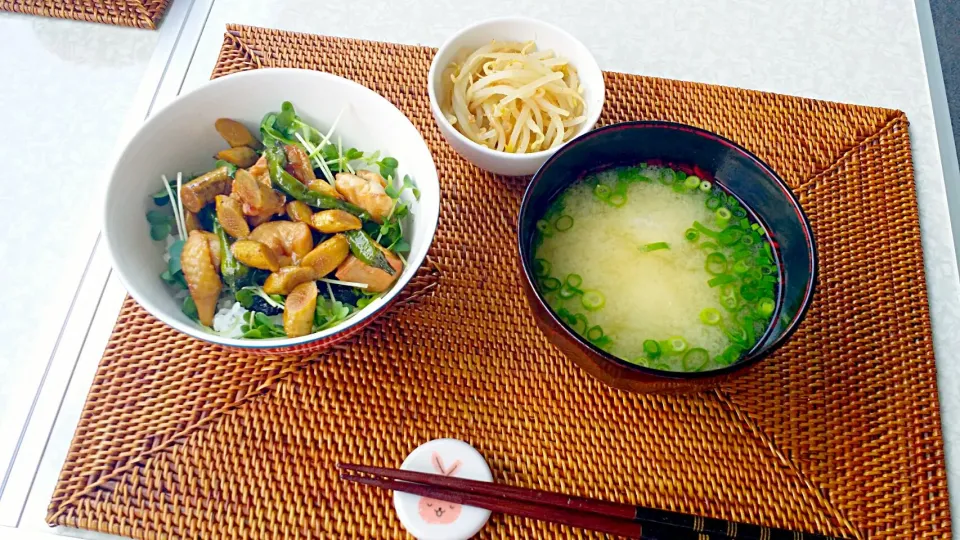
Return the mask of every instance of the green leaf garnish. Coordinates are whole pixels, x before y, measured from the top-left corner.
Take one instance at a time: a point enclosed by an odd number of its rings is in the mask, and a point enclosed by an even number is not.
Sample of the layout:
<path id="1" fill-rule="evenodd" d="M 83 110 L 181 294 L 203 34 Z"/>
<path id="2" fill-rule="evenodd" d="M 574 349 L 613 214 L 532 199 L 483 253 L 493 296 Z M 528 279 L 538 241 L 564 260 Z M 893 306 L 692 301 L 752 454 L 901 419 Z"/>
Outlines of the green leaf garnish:
<path id="1" fill-rule="evenodd" d="M 199 316 L 197 308 L 195 303 L 192 297 L 188 295 L 184 300 L 182 308 L 182 312 L 187 316 L 193 320 L 198 320 Z"/>
<path id="2" fill-rule="evenodd" d="M 237 166 L 233 164 L 223 160 L 217 160 L 214 165 L 214 170 L 223 167 L 227 167 L 229 171 L 229 175 L 232 179 L 234 177 L 237 170 Z"/>
<path id="3" fill-rule="evenodd" d="M 253 303 L 254 293 L 250 289 L 246 288 L 241 288 L 236 292 L 235 297 L 237 301 L 245 308 L 249 309 Z"/>
<path id="4" fill-rule="evenodd" d="M 242 317 L 245 323 L 240 327 L 243 333 L 243 337 L 249 339 L 263 339 L 285 337 L 286 335 L 283 328 L 273 323 L 271 319 L 262 313 L 258 312 L 248 312 Z"/>
<path id="5" fill-rule="evenodd" d="M 349 305 L 337 300 L 333 297 L 318 296 L 314 322 L 316 331 L 324 330 L 332 327 L 344 320 L 352 313 L 351 307 Z"/>
<path id="6" fill-rule="evenodd" d="M 182 240 L 177 240 L 168 248 L 168 252 L 170 255 L 170 259 L 168 263 L 168 270 L 171 275 L 175 275 L 178 273 L 182 272 L 180 258 L 185 242 Z"/>
<path id="7" fill-rule="evenodd" d="M 168 236 L 170 235 L 172 228 L 169 222 L 160 224 L 152 225 L 150 229 L 150 235 L 153 240 L 158 241 L 164 240 Z"/>
<path id="8" fill-rule="evenodd" d="M 173 216 L 167 213 L 156 210 L 151 210 L 147 212 L 146 217 L 147 221 L 152 225 L 168 224 L 173 221 Z"/>

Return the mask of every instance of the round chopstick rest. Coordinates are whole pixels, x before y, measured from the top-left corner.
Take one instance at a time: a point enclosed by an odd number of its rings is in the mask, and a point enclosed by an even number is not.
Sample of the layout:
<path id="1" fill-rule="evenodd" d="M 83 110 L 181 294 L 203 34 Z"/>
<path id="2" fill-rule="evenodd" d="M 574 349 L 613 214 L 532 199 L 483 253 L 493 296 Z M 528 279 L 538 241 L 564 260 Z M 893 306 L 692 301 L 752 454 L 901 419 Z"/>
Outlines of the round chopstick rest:
<path id="1" fill-rule="evenodd" d="M 403 527 L 418 540 L 465 540 L 475 535 L 486 523 L 491 513 L 487 510 L 396 491 L 393 496 L 394 506 Z M 410 453 L 399 469 L 489 482 L 493 481 L 491 471 L 481 454 L 468 444 L 456 439 L 436 439 L 423 444 Z"/>

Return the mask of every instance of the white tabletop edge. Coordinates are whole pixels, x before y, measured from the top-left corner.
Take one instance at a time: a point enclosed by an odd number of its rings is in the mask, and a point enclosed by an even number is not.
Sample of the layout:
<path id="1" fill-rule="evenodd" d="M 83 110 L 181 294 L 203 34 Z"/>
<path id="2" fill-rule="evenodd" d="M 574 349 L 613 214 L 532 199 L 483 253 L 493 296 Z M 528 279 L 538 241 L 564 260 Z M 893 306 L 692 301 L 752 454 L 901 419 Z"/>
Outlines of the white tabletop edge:
<path id="1" fill-rule="evenodd" d="M 99 234 L 91 240 L 90 257 L 52 353 L 44 367 L 44 374 L 30 407 L 25 409 L 17 444 L 4 472 L 3 481 L 0 485 L 0 526 L 16 526 L 28 497 L 50 433 L 55 423 L 78 361 L 86 346 L 91 326 L 104 307 L 100 301 L 110 273 L 110 261 L 105 248 L 99 243 Z M 189 62 L 173 63 L 183 55 L 173 55 L 187 43 L 194 47 L 214 0 L 181 0 L 172 3 L 159 31 L 159 39 L 125 120 L 113 155 L 118 155 L 128 140 L 152 110 L 170 101 L 179 93 Z M 110 307 L 114 320 L 119 309 L 117 305 Z M 112 166 L 112 157 L 104 166 Z"/>

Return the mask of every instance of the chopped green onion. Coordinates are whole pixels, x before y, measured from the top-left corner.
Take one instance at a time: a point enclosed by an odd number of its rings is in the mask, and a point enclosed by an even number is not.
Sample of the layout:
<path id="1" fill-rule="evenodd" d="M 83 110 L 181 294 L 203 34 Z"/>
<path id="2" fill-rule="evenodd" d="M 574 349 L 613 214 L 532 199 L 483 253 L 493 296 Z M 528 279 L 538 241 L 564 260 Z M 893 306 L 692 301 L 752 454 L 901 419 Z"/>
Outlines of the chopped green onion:
<path id="1" fill-rule="evenodd" d="M 750 224 L 749 220 L 745 218 L 741 218 L 743 219 L 740 219 L 739 224 L 740 228 L 746 230 L 749 228 Z"/>
<path id="2" fill-rule="evenodd" d="M 658 361 L 660 362 L 655 362 L 651 364 L 651 368 L 662 371 L 673 371 L 670 365 L 663 361 Z"/>
<path id="3" fill-rule="evenodd" d="M 718 224 L 722 226 L 726 226 L 730 219 L 732 215 L 729 209 L 722 207 L 717 209 L 715 213 Z"/>
<path id="4" fill-rule="evenodd" d="M 570 287 L 577 288 L 581 286 L 583 281 L 581 275 L 574 273 L 570 273 L 572 274 L 568 274 L 565 280 L 565 284 Z"/>
<path id="5" fill-rule="evenodd" d="M 652 360 L 659 358 L 661 354 L 661 349 L 659 344 L 654 340 L 648 339 L 643 342 L 643 349 L 646 356 Z"/>
<path id="6" fill-rule="evenodd" d="M 731 340 L 737 344 L 748 345 L 746 342 L 747 338 L 747 334 L 743 327 L 732 323 L 724 325 L 724 331 Z"/>
<path id="7" fill-rule="evenodd" d="M 728 228 L 719 233 L 718 240 L 721 245 L 728 246 L 735 244 L 741 237 L 743 233 L 740 229 L 732 228 Z"/>
<path id="8" fill-rule="evenodd" d="M 687 371 L 699 371 L 705 367 L 709 360 L 709 354 L 704 348 L 693 348 L 687 351 L 682 360 L 684 369 Z"/>
<path id="9" fill-rule="evenodd" d="M 769 275 L 765 275 L 760 279 L 761 283 L 768 283 L 773 284 L 777 283 L 777 279 L 775 276 Z"/>
<path id="10" fill-rule="evenodd" d="M 698 221 L 694 221 L 693 228 L 700 232 L 702 234 L 709 237 L 714 238 L 718 238 L 721 233 L 707 227 Z"/>
<path id="11" fill-rule="evenodd" d="M 759 232 L 761 229 L 760 225 L 756 223 L 754 223 L 751 225 L 751 229 L 752 229 Z"/>
<path id="12" fill-rule="evenodd" d="M 574 315 L 575 322 L 574 331 L 581 335 L 586 334 L 588 327 L 588 322 L 586 318 L 583 314 L 578 313 Z"/>
<path id="13" fill-rule="evenodd" d="M 711 182 L 706 180 L 702 180 L 700 183 L 699 187 L 700 191 L 707 193 L 711 191 L 712 187 L 712 183 Z"/>
<path id="14" fill-rule="evenodd" d="M 752 327 L 754 334 L 758 335 L 762 335 L 766 330 L 769 321 L 765 321 L 761 319 L 754 319 Z"/>
<path id="15" fill-rule="evenodd" d="M 731 312 L 736 311 L 739 305 L 738 289 L 732 284 L 727 284 L 722 286 L 720 296 L 720 303 L 726 310 Z"/>
<path id="16" fill-rule="evenodd" d="M 665 242 L 656 242 L 654 243 L 650 243 L 645 245 L 641 247 L 641 250 L 645 252 L 649 252 L 666 249 L 669 249 L 669 244 Z"/>
<path id="17" fill-rule="evenodd" d="M 562 321 L 571 326 L 576 324 L 576 319 L 575 315 L 566 308 L 562 307 L 556 312 Z"/>
<path id="18" fill-rule="evenodd" d="M 623 181 L 629 183 L 631 183 L 639 180 L 639 169 L 636 167 L 627 167 L 618 170 L 617 173 L 618 181 Z"/>
<path id="19" fill-rule="evenodd" d="M 748 346 L 754 344 L 756 341 L 756 337 L 754 329 L 753 319 L 747 316 L 743 322 L 743 328 L 745 335 L 744 343 Z"/>
<path id="20" fill-rule="evenodd" d="M 551 263 L 543 258 L 538 258 L 534 260 L 533 268 L 534 267 L 534 275 L 541 278 L 549 276 L 551 268 Z"/>
<path id="21" fill-rule="evenodd" d="M 604 335 L 598 339 L 591 342 L 595 346 L 603 350 L 609 350 L 609 346 L 614 342 L 609 336 Z"/>
<path id="22" fill-rule="evenodd" d="M 587 330 L 586 335 L 587 339 L 592 342 L 596 342 L 600 340 L 604 337 L 604 333 L 601 327 L 595 325 Z"/>
<path id="23" fill-rule="evenodd" d="M 559 295 L 562 299 L 569 299 L 582 294 L 584 292 L 577 287 L 573 287 L 567 284 L 565 284 L 560 288 Z"/>
<path id="24" fill-rule="evenodd" d="M 633 359 L 632 362 L 633 363 L 638 366 L 643 367 L 649 368 L 650 367 L 650 363 L 648 359 L 645 357 L 641 356 Z"/>
<path id="25" fill-rule="evenodd" d="M 626 195 L 619 193 L 613 193 L 607 200 L 608 204 L 614 207 L 621 207 L 625 205 L 627 201 Z"/>
<path id="26" fill-rule="evenodd" d="M 559 231 L 563 232 L 568 230 L 572 227 L 574 223 L 574 219 L 570 216 L 566 215 L 562 215 L 556 219 L 554 223 L 554 227 Z"/>
<path id="27" fill-rule="evenodd" d="M 706 208 L 710 210 L 717 210 L 721 206 L 722 202 L 717 196 L 711 196 L 706 199 L 705 204 Z"/>
<path id="28" fill-rule="evenodd" d="M 707 282 L 710 287 L 714 287 L 727 284 L 736 281 L 736 277 L 729 274 L 719 274 Z"/>
<path id="29" fill-rule="evenodd" d="M 684 188 L 690 190 L 694 190 L 699 188 L 700 182 L 699 178 L 695 176 L 689 176 L 684 180 L 683 184 Z"/>
<path id="30" fill-rule="evenodd" d="M 740 288 L 740 295 L 743 300 L 747 302 L 755 302 L 759 298 L 759 294 L 754 286 L 750 283 L 746 283 L 746 279 L 745 282 Z"/>
<path id="31" fill-rule="evenodd" d="M 674 170 L 674 174 L 677 182 L 680 182 L 685 180 L 688 176 L 684 171 L 676 170 Z"/>
<path id="32" fill-rule="evenodd" d="M 712 275 L 719 275 L 725 273 L 727 266 L 727 259 L 721 252 L 713 252 L 707 255 L 705 265 L 705 270 Z"/>
<path id="33" fill-rule="evenodd" d="M 605 298 L 603 294 L 595 290 L 588 290 L 583 292 L 580 300 L 583 307 L 590 311 L 595 311 L 601 308 L 605 305 Z"/>
<path id="34" fill-rule="evenodd" d="M 662 168 L 660 176 L 660 182 L 665 185 L 670 185 L 674 183 L 676 179 L 675 173 L 672 169 L 668 168 Z"/>
<path id="35" fill-rule="evenodd" d="M 713 242 L 704 242 L 699 245 L 700 249 L 710 252 L 719 249 L 719 245 Z"/>
<path id="36" fill-rule="evenodd" d="M 562 285 L 560 281 L 556 278 L 551 277 L 547 277 L 542 280 L 541 284 L 543 288 L 546 292 L 551 292 L 560 289 Z"/>
<path id="37" fill-rule="evenodd" d="M 545 236 L 552 236 L 553 232 L 551 225 L 545 220 L 538 220 L 536 223 L 536 228 Z"/>
<path id="38" fill-rule="evenodd" d="M 594 189 L 594 195 L 603 201 L 607 201 L 609 198 L 612 192 L 611 188 L 607 185 L 603 184 L 597 184 Z"/>
<path id="39" fill-rule="evenodd" d="M 749 246 L 753 245 L 755 240 L 752 236 L 748 235 L 744 235 L 740 238 L 740 242 L 744 245 Z"/>
<path id="40" fill-rule="evenodd" d="M 774 266 L 768 265 L 764 265 L 759 267 L 762 274 L 769 276 L 774 274 L 776 272 L 776 268 Z"/>
<path id="41" fill-rule="evenodd" d="M 742 207 L 741 206 L 737 206 L 731 210 L 734 217 L 741 218 L 746 218 L 747 214 L 746 210 Z"/>
<path id="42" fill-rule="evenodd" d="M 740 358 L 743 350 L 742 348 L 736 345 L 730 345 L 718 356 L 714 359 L 718 364 L 725 365 L 730 365 Z"/>
<path id="43" fill-rule="evenodd" d="M 694 242 L 698 240 L 701 234 L 696 230 L 691 228 L 685 231 L 684 235 L 685 239 L 689 241 Z"/>
<path id="44" fill-rule="evenodd" d="M 669 338 L 666 341 L 670 351 L 674 353 L 680 353 L 686 350 L 688 346 L 687 341 L 683 337 L 677 336 Z"/>
<path id="45" fill-rule="evenodd" d="M 763 298 L 758 301 L 757 307 L 757 313 L 764 317 L 769 317 L 773 312 L 775 307 L 775 303 L 773 299 L 769 298 Z"/>
<path id="46" fill-rule="evenodd" d="M 701 320 L 704 324 L 711 325 L 716 325 L 720 323 L 722 317 L 719 311 L 713 308 L 705 308 L 700 312 L 699 316 Z"/>
<path id="47" fill-rule="evenodd" d="M 752 253 L 749 248 L 745 247 L 737 247 L 732 254 L 733 261 L 737 261 L 745 259 L 751 255 Z"/>
<path id="48" fill-rule="evenodd" d="M 741 274 L 746 274 L 751 268 L 751 266 L 747 260 L 741 260 L 735 262 L 732 269 L 734 273 Z"/>

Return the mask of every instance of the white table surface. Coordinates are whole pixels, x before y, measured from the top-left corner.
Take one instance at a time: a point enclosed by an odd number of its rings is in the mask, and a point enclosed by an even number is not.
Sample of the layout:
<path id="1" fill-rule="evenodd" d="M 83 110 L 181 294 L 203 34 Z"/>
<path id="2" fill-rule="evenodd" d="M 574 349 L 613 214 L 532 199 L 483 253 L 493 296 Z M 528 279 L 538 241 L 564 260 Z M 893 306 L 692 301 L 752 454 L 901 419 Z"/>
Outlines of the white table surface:
<path id="1" fill-rule="evenodd" d="M 0 283 L 4 283 L 5 311 L 0 331 L 0 469 L 5 472 L 18 443 L 20 431 L 29 414 L 90 254 L 100 226 L 97 208 L 105 172 L 128 111 L 159 37 L 157 33 L 46 18 L 6 15 L 0 17 L 0 106 L 3 110 L 5 141 L 0 147 L 0 163 L 4 163 L 2 201 L 8 212 L 6 230 L 0 240 Z"/>
<path id="2" fill-rule="evenodd" d="M 0 146 L 0 162 L 14 169 L 7 177 L 5 199 L 26 201 L 14 209 L 20 223 L 0 239 L 0 255 L 21 255 L 48 265 L 0 265 L 0 279 L 16 281 L 13 305 L 27 311 L 0 326 L 0 339 L 9 344 L 0 358 L 0 472 L 6 467 L 14 448 L 20 448 L 0 496 L 0 527 L 17 527 L 18 534 L 107 538 L 101 534 L 64 528 L 50 529 L 44 522 L 46 508 L 78 420 L 85 397 L 124 294 L 101 248 L 93 250 L 100 218 L 93 209 L 106 178 L 118 130 L 135 125 L 149 109 L 208 80 L 220 49 L 225 24 L 236 23 L 331 35 L 436 46 L 459 27 L 478 19 L 510 14 L 538 17 L 570 30 L 592 50 L 603 69 L 725 85 L 904 110 L 909 117 L 934 334 L 948 474 L 953 493 L 960 489 L 960 370 L 953 351 L 960 350 L 960 283 L 944 188 L 944 178 L 916 8 L 912 0 L 807 0 L 790 2 L 765 0 L 604 1 L 589 9 L 577 1 L 489 0 L 483 3 L 355 0 L 345 4 L 310 0 L 176 0 L 159 33 L 113 27 L 0 14 L 0 51 L 19 54 L 0 54 L 0 79 L 0 103 L 20 143 Z M 26 198 L 35 191 L 12 177 L 57 186 L 59 213 L 51 221 L 40 200 Z M 57 160 L 47 160 L 44 151 L 52 139 L 58 144 Z M 76 308 L 63 327 L 64 318 L 76 291 Z M 960 516 L 957 496 L 952 497 L 953 516 Z M 74 54 L 75 44 L 98 43 Z M 70 230 L 70 242 L 63 241 L 63 230 Z M 76 290 L 85 264 L 87 276 Z"/>

